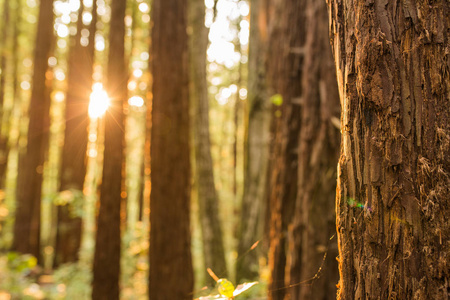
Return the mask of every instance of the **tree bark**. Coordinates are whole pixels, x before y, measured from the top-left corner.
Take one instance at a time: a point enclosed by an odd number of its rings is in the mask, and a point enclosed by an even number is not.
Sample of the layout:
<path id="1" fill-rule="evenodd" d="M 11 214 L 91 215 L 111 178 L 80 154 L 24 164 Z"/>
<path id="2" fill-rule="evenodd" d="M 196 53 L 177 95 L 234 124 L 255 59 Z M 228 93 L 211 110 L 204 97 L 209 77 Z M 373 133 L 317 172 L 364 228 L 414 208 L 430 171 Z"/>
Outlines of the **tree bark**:
<path id="1" fill-rule="evenodd" d="M 121 241 L 120 232 L 121 220 L 120 215 L 121 209 L 122 175 L 124 171 L 123 167 L 124 131 L 124 106 L 127 102 L 127 67 L 125 63 L 125 51 L 124 47 L 125 29 L 124 23 L 126 4 L 126 0 L 113 0 L 111 4 L 111 22 L 109 38 L 110 42 L 108 62 L 107 90 L 111 104 L 105 116 L 104 162 L 100 198 L 100 205 L 97 223 L 97 231 L 93 275 L 93 299 L 119 299 L 120 250 Z"/>
<path id="2" fill-rule="evenodd" d="M 40 227 L 41 186 L 43 177 L 43 167 L 45 156 L 48 146 L 49 118 L 50 98 L 46 96 L 51 83 L 46 81 L 46 73 L 48 66 L 48 60 L 51 49 L 53 30 L 53 0 L 42 0 L 40 4 L 34 61 L 33 85 L 29 110 L 29 119 L 27 145 L 19 160 L 18 188 L 17 189 L 17 203 L 14 232 L 13 250 L 23 253 L 29 253 L 39 258 L 40 250 L 40 241 L 39 237 Z"/>
<path id="3" fill-rule="evenodd" d="M 302 111 L 300 137 L 299 143 L 297 196 L 293 218 L 288 230 L 288 241 L 289 247 L 288 254 L 286 286 L 291 286 L 288 291 L 290 299 L 335 299 L 338 276 L 338 267 L 335 258 L 337 254 L 337 248 L 335 222 L 334 201 L 336 194 L 336 170 L 339 154 L 340 133 L 338 128 L 340 108 L 339 97 L 328 32 L 327 11 L 326 3 L 321 1 L 304 0 L 304 22 L 308 25 L 308 29 L 305 33 L 305 43 L 303 49 L 302 91 L 301 102 Z"/>
<path id="4" fill-rule="evenodd" d="M 190 71 L 191 76 L 190 87 L 191 105 L 193 105 L 195 113 L 194 120 L 195 161 L 196 165 L 195 171 L 198 194 L 199 216 L 200 220 L 203 244 L 203 255 L 205 267 L 213 269 L 220 277 L 227 277 L 227 270 L 223 240 L 221 221 L 219 215 L 218 200 L 214 179 L 209 126 L 209 100 L 207 87 L 206 66 L 207 59 L 206 54 L 208 42 L 208 30 L 205 26 L 205 5 L 203 0 L 189 0 L 189 21 L 192 32 L 190 35 Z M 215 283 L 211 279 L 209 283 Z"/>
<path id="5" fill-rule="evenodd" d="M 191 299 L 193 286 L 193 274 L 190 245 L 190 176 L 189 133 L 189 106 L 188 67 L 187 4 L 187 0 L 154 0 L 152 9 L 153 19 L 152 42 L 153 105 L 152 110 L 151 157 L 151 176 L 152 184 L 150 210 L 150 223 L 149 296 L 152 300 Z"/>
<path id="6" fill-rule="evenodd" d="M 248 96 L 247 100 L 249 113 L 248 118 L 247 141 L 245 151 L 245 174 L 244 193 L 242 202 L 239 234 L 238 255 L 239 259 L 236 263 L 236 283 L 248 280 L 256 280 L 259 276 L 259 263 L 258 259 L 261 253 L 258 249 L 252 249 L 253 245 L 259 240 L 263 238 L 266 205 L 265 204 L 265 197 L 269 157 L 270 129 L 270 101 L 266 90 L 265 69 L 267 54 L 265 50 L 267 46 L 267 1 L 253 0 L 251 3 L 249 55 Z"/>
<path id="7" fill-rule="evenodd" d="M 450 228 L 448 217 L 450 210 L 450 80 L 449 40 L 450 6 L 449 1 L 338 1 L 328 0 L 331 25 L 331 40 L 334 52 L 342 110 L 341 121 L 342 140 L 338 172 L 337 203 L 337 227 L 338 233 L 340 278 L 338 299 L 448 299 L 450 288 Z"/>
<path id="8" fill-rule="evenodd" d="M 298 102 L 301 92 L 302 69 L 303 57 L 298 50 L 302 48 L 305 42 L 304 25 L 304 3 L 295 0 L 283 1 L 279 0 L 271 2 L 270 17 L 269 23 L 271 28 L 270 37 L 269 58 L 267 69 L 270 88 L 269 94 L 282 96 L 282 104 L 273 98 L 276 105 L 273 105 L 273 119 L 271 127 L 272 140 L 270 154 L 270 192 L 269 196 L 270 218 L 269 265 L 271 276 L 269 282 L 269 299 L 284 299 L 286 292 L 285 284 L 286 250 L 287 237 L 286 233 L 288 225 L 291 221 L 297 195 L 298 153 L 298 144 L 301 120 L 301 108 Z"/>

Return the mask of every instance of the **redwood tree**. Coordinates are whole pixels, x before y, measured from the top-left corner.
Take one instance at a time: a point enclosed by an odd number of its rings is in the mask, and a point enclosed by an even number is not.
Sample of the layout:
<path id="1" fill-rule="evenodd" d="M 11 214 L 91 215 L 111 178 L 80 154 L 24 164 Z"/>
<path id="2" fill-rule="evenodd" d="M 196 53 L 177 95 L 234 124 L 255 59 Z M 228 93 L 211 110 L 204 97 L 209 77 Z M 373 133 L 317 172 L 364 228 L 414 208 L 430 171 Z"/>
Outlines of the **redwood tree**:
<path id="1" fill-rule="evenodd" d="M 283 299 L 286 293 L 285 284 L 286 250 L 287 238 L 285 233 L 291 220 L 297 195 L 298 151 L 298 144 L 301 120 L 301 108 L 297 100 L 301 97 L 302 64 L 303 60 L 301 50 L 305 43 L 304 30 L 304 5 L 298 0 L 278 0 L 270 2 L 270 19 L 269 46 L 267 70 L 269 89 L 273 102 L 272 113 L 270 161 L 269 182 L 270 187 L 269 196 L 270 218 L 269 265 L 271 275 L 269 286 L 269 299 Z"/>
<path id="2" fill-rule="evenodd" d="M 19 160 L 19 166 L 17 196 L 17 204 L 15 218 L 13 249 L 22 253 L 29 253 L 39 258 L 40 235 L 40 215 L 42 174 L 45 156 L 48 147 L 49 117 L 50 99 L 47 94 L 51 82 L 46 80 L 46 75 L 53 36 L 53 0 L 41 0 L 39 14 L 34 56 L 34 71 L 32 79 L 33 84 L 29 109 L 29 120 L 27 142 L 27 146 L 21 154 Z"/>
<path id="3" fill-rule="evenodd" d="M 450 149 L 450 63 L 449 57 L 450 1 L 342 1 L 328 0 L 331 32 L 342 110 L 341 121 L 342 141 L 338 171 L 337 220 L 340 278 L 338 299 L 448 299 L 450 288 Z"/>
<path id="4" fill-rule="evenodd" d="M 92 70 L 94 55 L 94 41 L 92 37 L 95 36 L 97 16 L 96 7 L 96 1 L 94 1 L 92 11 L 93 16 L 89 30 L 90 34 L 89 44 L 85 47 L 81 45 L 80 41 L 81 37 L 81 32 L 85 27 L 82 22 L 82 15 L 85 8 L 81 0 L 78 14 L 77 29 L 76 35 L 72 37 L 68 63 L 68 69 L 65 120 L 66 118 L 65 135 L 62 156 L 60 191 L 71 190 L 75 190 L 82 191 L 86 172 L 86 154 L 88 138 L 88 130 L 89 118 L 88 113 L 89 99 L 92 83 Z M 78 258 L 78 253 L 81 241 L 81 218 L 70 215 L 69 204 L 58 208 L 58 224 L 55 251 L 55 263 L 58 264 L 76 261 Z"/>
<path id="5" fill-rule="evenodd" d="M 150 222 L 149 295 L 151 300 L 166 299 L 192 299 L 193 279 L 190 245 L 190 171 L 189 138 L 189 116 L 188 67 L 187 4 L 187 0 L 154 0 L 152 10 L 153 21 L 152 38 L 152 56 L 153 92 L 151 146 L 151 183 Z"/>
<path id="6" fill-rule="evenodd" d="M 305 32 L 305 43 L 303 48 L 302 79 L 300 83 L 302 88 L 301 105 L 302 110 L 301 127 L 299 138 L 297 195 L 292 222 L 288 229 L 288 256 L 286 285 L 290 286 L 288 293 L 291 299 L 300 299 L 304 300 L 313 299 L 336 299 L 336 284 L 338 280 L 338 269 L 336 260 L 337 250 L 334 204 L 336 185 L 336 170 L 339 154 L 339 143 L 340 139 L 339 124 L 340 105 L 332 53 L 329 40 L 326 3 L 322 1 L 310 0 L 303 0 L 305 7 L 304 21 L 308 26 Z"/>
<path id="7" fill-rule="evenodd" d="M 238 259 L 236 263 L 236 282 L 259 279 L 259 259 L 261 247 L 252 249 L 253 245 L 263 238 L 266 202 L 265 194 L 266 190 L 270 135 L 269 134 L 271 116 L 270 111 L 271 106 L 266 84 L 266 70 L 265 66 L 267 58 L 267 27 L 268 1 L 254 0 L 251 3 L 249 54 L 248 97 L 248 125 L 245 152 L 244 196 L 243 194 L 238 241 Z"/>
<path id="8" fill-rule="evenodd" d="M 339 101 L 336 81 L 328 35 L 326 7 L 325 3 L 311 0 L 272 1 L 270 25 L 269 55 L 271 59 L 267 63 L 268 82 L 274 105 L 274 114 L 270 172 L 270 208 L 271 212 L 270 229 L 269 265 L 272 275 L 269 284 L 269 299 L 334 299 L 336 293 L 337 265 L 334 259 L 337 253 L 336 241 L 333 237 L 335 232 L 334 214 L 335 182 L 336 168 L 339 150 L 339 132 L 338 128 Z"/>
<path id="9" fill-rule="evenodd" d="M 110 100 L 110 106 L 105 115 L 105 124 L 104 155 L 103 171 L 100 195 L 100 205 L 97 224 L 96 244 L 94 258 L 92 299 L 119 299 L 120 250 L 121 241 L 120 234 L 120 216 L 123 163 L 124 135 L 124 118 L 123 107 L 127 102 L 127 68 L 125 62 L 125 51 L 124 47 L 125 29 L 124 21 L 126 6 L 126 0 L 111 0 L 111 22 L 110 26 L 108 63 L 107 90 Z"/>
<path id="10" fill-rule="evenodd" d="M 219 215 L 219 200 L 214 181 L 209 125 L 209 100 L 207 87 L 206 66 L 207 61 L 206 54 L 208 42 L 208 34 L 209 30 L 205 27 L 205 7 L 204 0 L 189 0 L 189 23 L 192 29 L 192 33 L 190 36 L 190 69 L 191 73 L 190 90 L 190 99 L 194 109 L 194 139 L 195 165 L 196 163 L 195 173 L 198 196 L 199 215 L 202 235 L 203 249 L 203 255 L 205 267 L 212 269 L 223 277 L 227 277 L 227 272 L 221 225 Z"/>
<path id="11" fill-rule="evenodd" d="M 5 183 L 8 157 L 9 152 L 8 141 L 8 134 L 3 134 L 3 130 L 1 130 L 4 119 L 7 119 L 7 115 L 4 108 L 5 94 L 5 88 L 7 73 L 7 62 L 10 57 L 9 53 L 10 53 L 9 49 L 10 31 L 10 14 L 11 16 L 10 1 L 4 1 L 3 6 L 3 19 L 1 25 L 1 33 L 2 45 L 0 49 L 0 71 L 1 69 L 0 78 L 0 148 L 0 188 L 4 188 Z"/>

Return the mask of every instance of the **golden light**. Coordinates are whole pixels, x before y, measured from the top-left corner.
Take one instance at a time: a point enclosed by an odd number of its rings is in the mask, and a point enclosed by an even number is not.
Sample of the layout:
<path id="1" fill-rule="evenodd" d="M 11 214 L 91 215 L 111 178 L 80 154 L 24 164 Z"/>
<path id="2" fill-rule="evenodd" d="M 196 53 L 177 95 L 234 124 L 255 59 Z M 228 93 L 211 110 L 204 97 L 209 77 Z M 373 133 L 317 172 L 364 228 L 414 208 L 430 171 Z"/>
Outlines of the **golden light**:
<path id="1" fill-rule="evenodd" d="M 108 96 L 101 83 L 95 83 L 93 86 L 93 90 L 90 96 L 90 101 L 89 108 L 88 112 L 90 117 L 94 119 L 102 117 L 105 113 L 110 105 L 110 100 Z"/>
<path id="2" fill-rule="evenodd" d="M 138 108 L 143 106 L 144 105 L 144 101 L 142 97 L 136 96 L 131 97 L 128 101 L 128 104 L 131 106 L 138 107 Z"/>

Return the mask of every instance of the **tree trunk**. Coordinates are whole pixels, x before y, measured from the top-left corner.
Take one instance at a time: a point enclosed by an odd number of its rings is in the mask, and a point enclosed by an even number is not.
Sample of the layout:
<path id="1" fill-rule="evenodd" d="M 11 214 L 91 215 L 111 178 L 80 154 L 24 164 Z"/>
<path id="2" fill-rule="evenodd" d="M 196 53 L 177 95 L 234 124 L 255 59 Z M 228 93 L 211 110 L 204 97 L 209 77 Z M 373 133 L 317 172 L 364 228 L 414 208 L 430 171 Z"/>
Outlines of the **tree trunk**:
<path id="1" fill-rule="evenodd" d="M 23 253 L 29 253 L 39 258 L 40 237 L 39 239 L 40 223 L 41 187 L 43 176 L 43 168 L 45 153 L 48 147 L 49 119 L 50 98 L 46 96 L 51 82 L 46 82 L 46 73 L 48 65 L 48 60 L 52 42 L 53 32 L 53 0 L 41 0 L 36 41 L 35 46 L 35 52 L 33 80 L 33 85 L 29 110 L 29 114 L 28 137 L 27 141 L 26 152 L 21 155 L 19 162 L 16 217 L 15 216 L 13 250 Z"/>
<path id="2" fill-rule="evenodd" d="M 297 196 L 293 218 L 288 230 L 288 243 L 289 243 L 286 286 L 291 286 L 288 291 L 290 299 L 336 299 L 336 283 L 338 282 L 337 249 L 335 222 L 334 201 L 336 193 L 336 167 L 338 162 L 340 133 L 338 128 L 340 107 L 335 73 L 329 40 L 326 2 L 311 0 L 304 0 L 304 22 L 309 25 L 305 35 L 306 40 L 303 49 L 302 93 L 301 100 L 302 113 L 299 146 Z"/>
<path id="3" fill-rule="evenodd" d="M 203 0 L 189 0 L 189 22 L 193 32 L 190 36 L 190 67 L 191 75 L 190 92 L 192 104 L 195 109 L 194 124 L 195 157 L 196 169 L 195 173 L 198 193 L 199 216 L 203 241 L 203 255 L 205 267 L 213 269 L 219 276 L 226 277 L 227 271 L 223 241 L 223 237 L 220 218 L 219 219 L 218 197 L 215 186 L 214 180 L 209 127 L 209 100 L 207 87 L 206 66 L 206 53 L 208 41 L 208 29 L 204 26 L 205 14 L 205 5 Z M 211 278 L 210 283 L 214 283 Z"/>
<path id="4" fill-rule="evenodd" d="M 4 134 L 2 129 L 3 125 L 5 119 L 9 119 L 4 108 L 5 92 L 6 78 L 8 73 L 7 66 L 7 62 L 10 56 L 8 53 L 11 53 L 8 48 L 9 47 L 10 33 L 10 5 L 9 1 L 4 1 L 3 6 L 3 15 L 2 30 L 1 34 L 2 42 L 0 62 L 0 71 L 1 69 L 0 78 L 0 188 L 4 190 L 6 176 L 8 157 L 9 151 L 8 138 L 8 134 Z"/>
<path id="5" fill-rule="evenodd" d="M 267 46 L 267 1 L 253 0 L 251 3 L 249 55 L 248 100 L 247 101 L 249 110 L 245 162 L 245 176 L 244 193 L 242 203 L 239 233 L 238 255 L 239 259 L 236 263 L 236 282 L 241 282 L 247 280 L 256 280 L 259 276 L 259 249 L 251 249 L 254 244 L 263 237 L 265 209 L 265 197 L 269 156 L 270 128 L 270 101 L 266 91 L 265 66 L 267 55 L 265 50 Z"/>
<path id="6" fill-rule="evenodd" d="M 291 220 L 297 195 L 298 151 L 298 144 L 301 120 L 301 110 L 298 100 L 301 95 L 301 86 L 303 57 L 300 51 L 304 44 L 304 4 L 295 0 L 281 1 L 272 2 L 270 21 L 272 29 L 270 33 L 269 60 L 267 70 L 270 87 L 269 91 L 273 95 L 273 121 L 271 127 L 272 138 L 270 164 L 270 185 L 269 206 L 271 210 L 270 232 L 269 266 L 271 273 L 271 278 L 269 282 L 269 299 L 283 299 L 286 292 L 285 285 L 286 247 L 286 235 L 287 227 Z"/>
<path id="7" fill-rule="evenodd" d="M 110 41 L 108 63 L 107 91 L 110 98 L 111 104 L 105 116 L 104 162 L 100 198 L 100 205 L 97 223 L 97 231 L 93 275 L 93 299 L 119 299 L 120 250 L 121 243 L 120 232 L 120 222 L 122 181 L 123 165 L 124 133 L 124 116 L 123 109 L 127 101 L 127 68 L 125 62 L 125 51 L 124 47 L 125 29 L 124 23 L 126 4 L 126 0 L 113 0 L 111 4 L 111 22 L 109 39 Z"/>
<path id="8" fill-rule="evenodd" d="M 86 62 L 92 60 L 94 57 L 85 57 L 85 49 L 80 44 L 81 32 L 83 28 L 82 15 L 85 8 L 81 0 L 78 14 L 77 31 L 76 35 L 72 37 L 68 65 L 68 69 L 65 118 L 66 122 L 65 131 L 65 138 L 62 153 L 61 178 L 59 191 L 72 190 L 82 191 L 86 172 L 86 153 L 88 138 L 88 129 L 89 119 L 88 115 L 89 95 L 91 90 L 90 81 L 87 77 L 92 77 L 92 72 L 86 72 Z M 55 265 L 76 261 L 78 258 L 78 253 L 81 241 L 81 218 L 70 215 L 70 203 L 58 208 L 58 224 L 55 251 Z"/>
<path id="9" fill-rule="evenodd" d="M 152 48 L 153 100 L 152 114 L 151 157 L 152 180 L 150 224 L 149 297 L 154 300 L 192 299 L 193 279 L 190 244 L 190 196 L 189 111 L 188 63 L 187 10 L 187 0 L 155 0 L 152 7 L 153 15 Z"/>
<path id="10" fill-rule="evenodd" d="M 337 201 L 337 227 L 338 233 L 340 278 L 338 299 L 449 299 L 450 283 L 450 227 L 448 219 L 450 212 L 450 65 L 449 54 L 450 2 L 444 1 L 329 1 L 331 28 L 331 40 L 334 52 L 342 110 L 341 122 L 342 138 L 338 174 Z"/>

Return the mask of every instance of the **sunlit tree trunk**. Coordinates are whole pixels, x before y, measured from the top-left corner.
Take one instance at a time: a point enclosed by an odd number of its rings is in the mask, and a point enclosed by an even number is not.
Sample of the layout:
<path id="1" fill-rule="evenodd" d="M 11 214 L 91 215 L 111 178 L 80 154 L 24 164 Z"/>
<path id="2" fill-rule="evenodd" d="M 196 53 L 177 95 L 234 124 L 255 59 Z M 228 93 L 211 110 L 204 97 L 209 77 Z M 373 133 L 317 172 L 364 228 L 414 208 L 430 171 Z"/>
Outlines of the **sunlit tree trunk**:
<path id="1" fill-rule="evenodd" d="M 124 23 L 126 4 L 126 0 L 113 0 L 111 4 L 111 20 L 109 40 L 110 42 L 108 60 L 107 90 L 111 104 L 105 115 L 105 131 L 103 172 L 100 195 L 100 204 L 97 225 L 96 245 L 94 257 L 93 282 L 92 299 L 119 299 L 120 250 L 121 241 L 120 232 L 120 220 L 122 183 L 124 138 L 124 106 L 127 102 L 127 68 L 125 62 L 125 51 L 124 47 L 125 29 Z"/>
<path id="2" fill-rule="evenodd" d="M 80 239 L 79 254 L 79 262 L 82 264 L 87 264 L 91 266 L 93 254 L 92 247 L 95 236 L 94 230 L 95 224 L 95 214 L 94 210 L 95 204 L 91 199 L 96 198 L 89 194 L 93 192 L 83 193 L 84 197 L 84 212 L 82 224 L 82 230 Z M 89 43 L 86 48 L 86 64 L 84 64 L 84 74 L 86 74 L 84 78 L 85 86 L 92 90 L 93 80 L 92 76 L 95 57 L 95 34 L 97 30 L 97 23 L 98 19 L 97 8 L 97 1 L 94 0 L 91 10 L 92 15 L 92 19 L 89 25 L 89 36 L 88 41 Z M 97 135 L 97 150 L 99 145 L 103 144 L 101 140 L 102 132 L 99 128 L 98 123 L 89 121 L 88 132 L 95 132 Z M 87 159 L 86 165 L 85 178 L 86 186 L 82 187 L 90 190 L 92 186 L 92 175 L 88 176 L 88 167 L 89 159 Z M 98 154 L 97 159 L 103 156 Z"/>
<path id="3" fill-rule="evenodd" d="M 40 4 L 34 61 L 33 85 L 29 110 L 29 115 L 28 136 L 26 149 L 21 155 L 19 162 L 18 187 L 17 190 L 17 205 L 15 219 L 13 249 L 22 253 L 29 253 L 39 258 L 39 245 L 41 190 L 43 168 L 45 153 L 48 147 L 49 118 L 50 98 L 47 96 L 50 82 L 46 80 L 46 74 L 53 36 L 53 0 L 42 0 Z"/>
<path id="4" fill-rule="evenodd" d="M 270 126 L 271 115 L 270 110 L 270 101 L 266 90 L 265 69 L 267 54 L 265 50 L 267 46 L 267 1 L 254 0 L 249 4 L 251 5 L 249 53 L 248 101 L 248 124 L 245 160 L 244 191 L 242 203 L 239 233 L 238 255 L 239 259 L 236 263 L 236 281 L 255 280 L 259 278 L 259 257 L 261 245 L 255 249 L 251 249 L 255 243 L 263 238 L 264 223 L 265 219 L 266 200 L 265 196 L 267 180 L 267 171 L 269 158 Z"/>
<path id="5" fill-rule="evenodd" d="M 339 153 L 339 115 L 340 111 L 339 98 L 332 54 L 329 40 L 326 3 L 323 1 L 303 0 L 305 7 L 304 22 L 309 26 L 305 33 L 305 43 L 303 48 L 302 79 L 299 83 L 302 87 L 301 107 L 302 111 L 298 158 L 298 170 L 297 197 L 292 221 L 288 229 L 288 252 L 286 283 L 289 288 L 287 293 L 290 299 L 336 299 L 336 285 L 338 281 L 337 250 L 334 204 L 336 185 L 336 170 Z"/>
<path id="6" fill-rule="evenodd" d="M 450 288 L 450 226 L 448 218 L 450 214 L 450 66 L 449 54 L 450 1 L 340 1 L 328 0 L 331 28 L 331 40 L 334 52 L 342 111 L 341 120 L 342 141 L 338 172 L 337 203 L 336 202 L 340 277 L 338 299 L 448 299 Z"/>
<path id="7" fill-rule="evenodd" d="M 270 187 L 269 204 L 271 212 L 270 230 L 269 266 L 271 273 L 271 278 L 269 282 L 269 299 L 283 299 L 286 293 L 285 284 L 286 250 L 287 239 L 286 234 L 288 225 L 291 221 L 297 194 L 298 152 L 298 144 L 301 120 L 301 109 L 300 105 L 303 56 L 299 50 L 303 48 L 305 39 L 304 3 L 296 0 L 280 1 L 271 2 L 270 22 L 272 30 L 270 34 L 269 59 L 267 69 L 271 95 L 276 95 L 272 98 L 274 103 L 272 112 L 273 120 L 271 127 L 272 138 L 270 164 Z"/>
<path id="8" fill-rule="evenodd" d="M 4 108 L 6 79 L 8 71 L 7 68 L 7 62 L 10 57 L 9 53 L 11 53 L 8 48 L 10 46 L 9 42 L 10 38 L 10 1 L 4 1 L 3 6 L 3 16 L 1 32 L 1 36 L 2 44 L 1 48 L 0 67 L 1 72 L 0 75 L 0 188 L 4 189 L 9 149 L 8 144 L 8 134 L 5 135 L 2 129 L 2 126 L 7 116 Z"/>
<path id="9" fill-rule="evenodd" d="M 190 244 L 190 166 L 189 143 L 189 110 L 188 67 L 187 4 L 187 0 L 154 0 L 152 10 L 153 21 L 152 42 L 152 56 L 153 92 L 151 148 L 151 177 L 152 183 L 150 209 L 150 243 L 149 298 L 153 300 L 166 299 L 192 299 L 193 279 Z"/>
<path id="10" fill-rule="evenodd" d="M 76 35 L 72 37 L 68 63 L 68 68 L 66 102 L 66 108 L 65 117 L 66 121 L 65 132 L 65 137 L 62 154 L 61 178 L 59 191 L 74 190 L 82 191 L 86 172 L 86 150 L 87 146 L 89 117 L 88 116 L 89 96 L 91 89 L 91 81 L 87 78 L 92 76 L 92 67 L 89 73 L 86 67 L 92 59 L 80 43 L 81 35 L 81 31 L 84 27 L 82 21 L 82 15 L 85 8 L 81 0 L 78 14 L 77 31 Z M 55 251 L 55 265 L 69 262 L 73 262 L 77 260 L 81 239 L 81 218 L 70 215 L 70 203 L 58 208 L 58 224 Z"/>
<path id="11" fill-rule="evenodd" d="M 203 255 L 205 267 L 212 269 L 223 277 L 227 277 L 227 272 L 223 242 L 221 223 L 219 216 L 218 199 L 214 181 L 209 125 L 209 102 L 207 86 L 206 69 L 206 53 L 208 41 L 208 30 L 205 26 L 205 5 L 203 0 L 189 0 L 189 22 L 193 32 L 190 36 L 190 65 L 191 77 L 190 90 L 191 102 L 194 107 L 194 114 L 193 118 L 195 148 L 194 146 L 196 168 L 195 172 L 198 195 L 199 216 L 203 241 Z"/>

